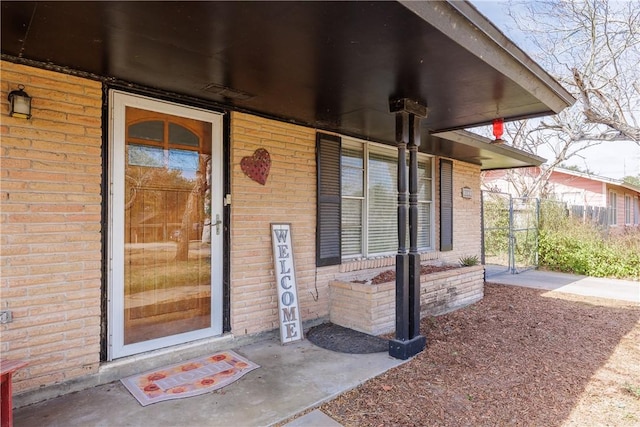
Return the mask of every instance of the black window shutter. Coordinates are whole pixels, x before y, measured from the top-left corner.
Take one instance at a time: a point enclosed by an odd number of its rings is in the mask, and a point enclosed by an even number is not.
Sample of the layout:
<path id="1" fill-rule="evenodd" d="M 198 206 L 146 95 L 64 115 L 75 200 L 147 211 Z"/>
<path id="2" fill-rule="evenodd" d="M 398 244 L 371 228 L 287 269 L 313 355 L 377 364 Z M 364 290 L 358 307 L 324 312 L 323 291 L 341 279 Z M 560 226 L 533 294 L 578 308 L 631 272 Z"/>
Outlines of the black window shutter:
<path id="1" fill-rule="evenodd" d="M 341 138 L 336 136 L 318 133 L 316 141 L 317 165 L 317 221 L 316 244 L 316 266 L 338 265 L 341 261 Z"/>
<path id="2" fill-rule="evenodd" d="M 440 251 L 453 251 L 453 161 L 441 159 L 440 162 L 440 244 Z"/>

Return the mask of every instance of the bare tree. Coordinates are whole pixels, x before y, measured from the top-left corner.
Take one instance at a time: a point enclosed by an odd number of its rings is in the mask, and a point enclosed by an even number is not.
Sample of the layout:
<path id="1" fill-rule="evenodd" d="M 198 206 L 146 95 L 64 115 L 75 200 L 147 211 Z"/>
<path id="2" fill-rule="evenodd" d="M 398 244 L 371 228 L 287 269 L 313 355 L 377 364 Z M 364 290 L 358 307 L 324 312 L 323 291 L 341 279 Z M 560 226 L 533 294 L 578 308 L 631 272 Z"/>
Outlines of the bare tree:
<path id="1" fill-rule="evenodd" d="M 640 145 L 640 0 L 617 1 L 599 0 L 514 0 L 509 3 L 509 14 L 526 39 L 522 47 L 571 92 L 577 99 L 576 104 L 557 115 L 541 119 L 509 123 L 505 127 L 506 138 L 516 147 L 535 154 L 543 152 L 548 161 L 540 173 L 508 172 L 507 178 L 520 195 L 545 195 L 548 179 L 555 167 L 570 159 L 580 158 L 583 150 L 608 141 L 621 140 Z"/>
<path id="2" fill-rule="evenodd" d="M 175 259 L 178 261 L 187 261 L 189 257 L 189 246 L 192 227 L 194 217 L 198 217 L 198 211 L 205 209 L 203 205 L 208 184 L 206 175 L 207 171 L 207 166 L 211 156 L 202 154 L 198 156 L 198 169 L 190 191 L 182 217 L 181 227 L 181 231 L 179 235 Z"/>
<path id="3" fill-rule="evenodd" d="M 569 118 L 575 141 L 596 141 L 631 140 L 640 146 L 640 0 L 621 1 L 597 0 L 538 0 L 524 3 L 514 1 L 510 7 L 510 14 L 520 29 L 527 35 L 528 42 L 533 48 L 532 55 L 579 99 L 575 106 L 560 120 L 566 123 Z M 573 110 L 579 110 L 583 115 L 577 116 Z"/>

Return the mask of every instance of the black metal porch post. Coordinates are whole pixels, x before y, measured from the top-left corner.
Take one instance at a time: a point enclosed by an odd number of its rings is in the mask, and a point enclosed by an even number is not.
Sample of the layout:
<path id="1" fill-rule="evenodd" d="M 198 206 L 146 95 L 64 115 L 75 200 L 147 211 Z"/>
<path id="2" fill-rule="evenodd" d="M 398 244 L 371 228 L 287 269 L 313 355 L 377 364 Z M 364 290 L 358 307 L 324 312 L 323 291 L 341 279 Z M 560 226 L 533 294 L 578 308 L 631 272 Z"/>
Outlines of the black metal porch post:
<path id="1" fill-rule="evenodd" d="M 407 181 L 406 152 L 409 135 L 409 119 L 410 115 L 404 111 L 398 111 L 396 114 L 396 139 L 398 151 L 397 182 L 398 195 L 397 216 L 398 250 L 396 258 L 396 340 L 405 341 L 410 339 L 409 326 L 407 320 L 409 317 L 409 258 L 406 247 L 407 215 L 407 207 L 408 203 L 407 192 Z"/>
<path id="2" fill-rule="evenodd" d="M 398 250 L 396 257 L 396 338 L 389 341 L 389 354 L 395 358 L 406 359 L 419 353 L 425 348 L 426 338 L 420 335 L 420 257 L 417 249 L 418 213 L 417 199 L 418 187 L 418 173 L 417 155 L 420 142 L 419 125 L 420 117 L 426 117 L 427 111 L 426 107 L 408 99 L 402 99 L 390 102 L 391 112 L 396 114 L 396 139 L 398 150 Z M 409 240 L 410 246 L 408 254 L 406 248 L 407 212 L 409 221 Z M 407 174 L 406 150 L 408 145 L 409 151 L 409 169 Z M 409 196 L 407 201 L 407 176 L 409 180 Z"/>

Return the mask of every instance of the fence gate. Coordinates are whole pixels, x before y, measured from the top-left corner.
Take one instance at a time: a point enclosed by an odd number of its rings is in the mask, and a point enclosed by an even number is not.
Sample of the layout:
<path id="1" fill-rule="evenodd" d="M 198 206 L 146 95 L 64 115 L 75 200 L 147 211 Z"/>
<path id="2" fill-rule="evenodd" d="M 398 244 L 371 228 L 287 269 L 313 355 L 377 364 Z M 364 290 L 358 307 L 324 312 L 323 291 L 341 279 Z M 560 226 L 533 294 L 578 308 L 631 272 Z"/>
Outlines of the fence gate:
<path id="1" fill-rule="evenodd" d="M 539 212 L 539 198 L 515 198 L 508 194 L 494 192 L 482 191 L 482 232 L 483 236 L 482 257 L 482 263 L 493 271 L 508 271 L 513 274 L 537 267 Z"/>

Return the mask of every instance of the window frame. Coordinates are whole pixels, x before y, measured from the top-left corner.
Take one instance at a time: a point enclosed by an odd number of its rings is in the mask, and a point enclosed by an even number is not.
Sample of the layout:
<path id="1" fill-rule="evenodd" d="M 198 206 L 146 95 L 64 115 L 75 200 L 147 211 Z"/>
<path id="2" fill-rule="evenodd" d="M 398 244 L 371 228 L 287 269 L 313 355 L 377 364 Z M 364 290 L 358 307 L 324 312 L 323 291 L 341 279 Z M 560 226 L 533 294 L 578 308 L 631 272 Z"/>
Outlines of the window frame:
<path id="1" fill-rule="evenodd" d="M 363 144 L 352 138 L 348 138 L 342 137 L 342 146 L 340 155 L 341 165 L 340 171 L 341 179 L 341 198 L 340 203 L 343 208 L 341 214 L 341 224 L 342 230 L 340 240 L 342 260 L 361 257 L 363 255 L 344 255 L 344 238 L 345 228 L 344 224 L 345 204 L 345 200 L 355 201 L 356 199 L 360 204 L 360 247 L 362 253 L 362 248 L 366 248 L 368 244 L 368 239 L 365 226 L 364 225 L 368 216 L 368 203 L 366 203 L 368 186 L 368 164 L 365 160 L 368 156 L 367 144 Z M 344 170 L 345 166 L 344 157 L 344 149 L 358 150 L 362 155 L 362 196 L 357 196 L 345 195 L 344 190 Z"/>
<path id="2" fill-rule="evenodd" d="M 611 190 L 610 189 L 609 194 L 608 201 L 609 225 L 617 225 L 617 194 L 615 191 Z"/>
<path id="3" fill-rule="evenodd" d="M 360 200 L 362 204 L 361 215 L 361 230 L 360 253 L 346 255 L 342 246 L 343 237 L 341 232 L 341 243 L 342 261 L 346 262 L 361 259 L 367 259 L 391 256 L 397 253 L 397 249 L 381 252 L 370 252 L 369 245 L 369 234 L 371 197 L 369 193 L 370 171 L 370 154 L 378 154 L 395 158 L 397 163 L 398 152 L 396 147 L 378 143 L 342 136 L 342 149 L 354 149 L 363 153 L 363 191 L 362 196 L 349 196 L 341 193 L 341 206 L 344 200 Z M 430 175 L 425 179 L 430 187 L 431 200 L 419 199 L 418 205 L 429 205 L 428 232 L 428 246 L 417 247 L 419 252 L 429 252 L 435 250 L 435 216 L 434 207 L 435 183 L 434 156 L 426 153 L 418 153 L 418 163 L 429 163 Z M 396 193 L 398 188 L 393 188 Z M 341 166 L 341 178 L 343 171 Z M 344 225 L 341 230 L 344 232 Z M 343 158 L 341 153 L 341 163 Z"/>
<path id="4" fill-rule="evenodd" d="M 624 196 L 624 221 L 625 225 L 631 225 L 633 220 L 632 215 L 632 199 L 630 195 L 626 194 Z"/>

